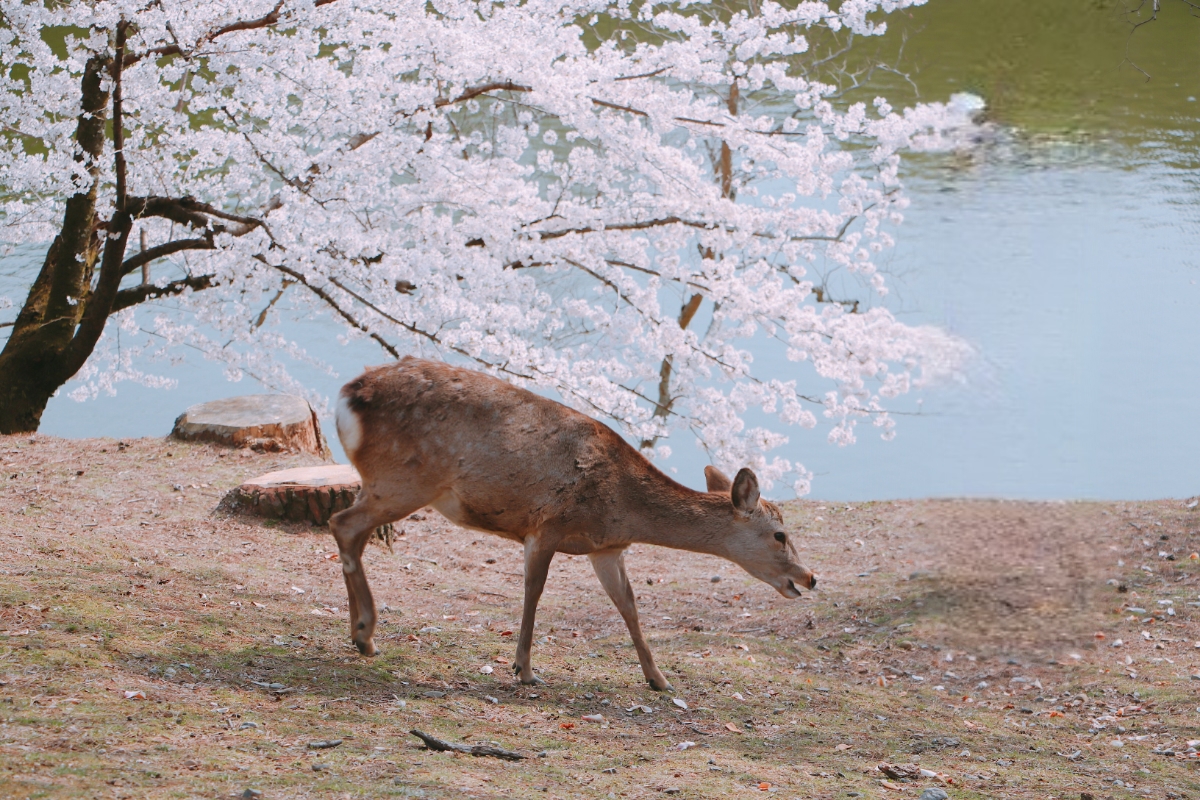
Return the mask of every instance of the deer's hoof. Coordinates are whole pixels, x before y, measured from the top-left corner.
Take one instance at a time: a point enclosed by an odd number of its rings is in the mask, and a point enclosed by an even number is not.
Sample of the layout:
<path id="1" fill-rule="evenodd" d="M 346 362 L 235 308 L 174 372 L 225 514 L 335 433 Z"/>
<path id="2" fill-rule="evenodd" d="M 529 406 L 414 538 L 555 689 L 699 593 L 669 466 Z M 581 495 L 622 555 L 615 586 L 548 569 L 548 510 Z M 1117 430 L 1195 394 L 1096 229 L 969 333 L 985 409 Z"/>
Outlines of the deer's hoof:
<path id="1" fill-rule="evenodd" d="M 365 640 L 355 640 L 354 643 L 359 652 L 363 655 L 368 657 L 376 655 L 377 651 L 372 639 L 367 639 Z"/>
<path id="2" fill-rule="evenodd" d="M 545 681 L 536 675 L 531 675 L 529 679 L 522 677 L 520 678 L 520 682 L 524 685 L 536 686 L 545 685 Z"/>
<path id="3" fill-rule="evenodd" d="M 656 691 L 673 692 L 675 691 L 671 684 L 664 679 L 649 679 L 648 683 L 651 688 Z"/>

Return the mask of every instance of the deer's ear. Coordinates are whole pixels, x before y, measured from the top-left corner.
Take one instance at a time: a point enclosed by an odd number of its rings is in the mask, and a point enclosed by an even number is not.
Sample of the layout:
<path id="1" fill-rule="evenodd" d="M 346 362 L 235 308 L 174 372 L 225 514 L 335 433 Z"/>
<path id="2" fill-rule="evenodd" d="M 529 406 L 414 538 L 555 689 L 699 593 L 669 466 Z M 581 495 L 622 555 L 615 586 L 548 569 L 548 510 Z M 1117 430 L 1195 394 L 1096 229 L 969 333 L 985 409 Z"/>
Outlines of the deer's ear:
<path id="1" fill-rule="evenodd" d="M 750 468 L 742 468 L 738 473 L 732 485 L 731 494 L 733 505 L 738 512 L 748 515 L 757 509 L 760 497 L 760 493 L 756 476 Z"/>
<path id="2" fill-rule="evenodd" d="M 732 484 L 729 478 L 722 472 L 714 466 L 709 465 L 704 468 L 704 472 L 707 486 L 707 492 L 726 492 L 730 491 Z"/>

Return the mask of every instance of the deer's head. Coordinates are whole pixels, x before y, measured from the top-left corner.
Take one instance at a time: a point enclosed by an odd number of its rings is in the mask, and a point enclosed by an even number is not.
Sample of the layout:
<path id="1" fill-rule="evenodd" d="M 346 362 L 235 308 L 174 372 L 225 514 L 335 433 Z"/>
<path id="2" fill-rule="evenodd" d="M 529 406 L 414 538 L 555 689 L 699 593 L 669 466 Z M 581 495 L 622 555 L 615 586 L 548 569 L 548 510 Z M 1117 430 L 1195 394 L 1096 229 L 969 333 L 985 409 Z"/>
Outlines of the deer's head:
<path id="1" fill-rule="evenodd" d="M 784 528 L 781 512 L 775 504 L 761 499 L 757 479 L 753 471 L 743 467 L 733 481 L 715 467 L 709 466 L 705 468 L 708 493 L 729 494 L 734 513 L 734 527 L 725 542 L 725 555 L 755 577 L 772 586 L 785 597 L 796 598 L 801 596 L 800 587 L 815 589 L 817 578 L 811 571 L 800 564 L 795 547 Z"/>

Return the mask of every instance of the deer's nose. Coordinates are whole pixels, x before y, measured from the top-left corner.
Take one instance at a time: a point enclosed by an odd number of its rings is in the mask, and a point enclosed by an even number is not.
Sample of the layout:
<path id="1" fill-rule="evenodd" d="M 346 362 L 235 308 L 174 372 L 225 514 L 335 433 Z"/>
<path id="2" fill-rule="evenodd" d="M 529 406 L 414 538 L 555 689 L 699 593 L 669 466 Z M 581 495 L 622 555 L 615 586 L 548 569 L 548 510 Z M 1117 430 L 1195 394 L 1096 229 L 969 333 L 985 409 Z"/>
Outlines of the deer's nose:
<path id="1" fill-rule="evenodd" d="M 817 578 L 815 574 L 810 576 L 809 585 L 809 589 L 815 589 L 817 584 Z"/>

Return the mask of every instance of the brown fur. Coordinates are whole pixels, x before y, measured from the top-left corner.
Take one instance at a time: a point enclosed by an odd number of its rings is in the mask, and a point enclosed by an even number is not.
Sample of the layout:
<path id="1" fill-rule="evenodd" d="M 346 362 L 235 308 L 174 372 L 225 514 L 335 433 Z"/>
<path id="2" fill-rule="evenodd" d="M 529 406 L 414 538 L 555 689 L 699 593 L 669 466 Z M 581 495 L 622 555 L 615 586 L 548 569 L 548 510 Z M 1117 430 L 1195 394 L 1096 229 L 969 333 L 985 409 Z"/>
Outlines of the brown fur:
<path id="1" fill-rule="evenodd" d="M 711 492 L 696 492 L 670 479 L 608 427 L 563 405 L 478 372 L 409 357 L 387 366 L 370 369 L 344 387 L 340 396 L 353 420 L 339 407 L 339 429 L 349 457 L 364 481 L 357 504 L 330 521 L 341 552 L 350 601 L 352 636 L 362 652 L 373 653 L 374 608 L 361 564 L 362 547 L 372 529 L 430 504 L 456 524 L 493 533 L 523 544 L 526 552 L 526 598 L 515 667 L 525 682 L 535 681 L 529 661 L 534 614 L 553 553 L 587 554 L 629 627 L 647 678 L 656 689 L 668 686 L 641 638 L 632 591 L 623 570 L 622 553 L 631 543 L 640 542 L 714 554 L 734 561 L 787 596 L 798 596 L 797 586 L 813 586 L 816 578 L 797 563 L 792 545 L 774 540 L 783 523 L 777 506 L 760 500 L 754 473 L 744 468 L 732 483 L 711 466 L 706 471 Z"/>

